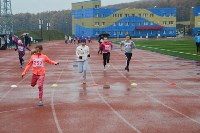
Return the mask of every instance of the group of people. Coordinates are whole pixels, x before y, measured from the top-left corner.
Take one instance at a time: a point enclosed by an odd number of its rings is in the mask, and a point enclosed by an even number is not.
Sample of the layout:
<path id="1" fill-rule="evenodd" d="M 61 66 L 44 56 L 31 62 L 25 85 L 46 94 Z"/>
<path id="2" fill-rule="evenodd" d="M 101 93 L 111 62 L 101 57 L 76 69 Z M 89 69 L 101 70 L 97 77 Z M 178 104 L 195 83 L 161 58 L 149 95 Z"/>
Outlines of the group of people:
<path id="1" fill-rule="evenodd" d="M 43 106 L 43 88 L 45 76 L 45 62 L 49 63 L 50 64 L 58 65 L 59 63 L 55 61 L 50 60 L 47 56 L 42 53 L 43 47 L 41 44 L 37 44 L 35 48 L 36 49 L 31 50 L 25 45 L 23 44 L 22 40 L 18 40 L 18 45 L 17 45 L 15 50 L 18 50 L 20 64 L 21 68 L 24 63 L 23 57 L 25 54 L 25 49 L 27 49 L 32 52 L 31 53 L 31 57 L 22 74 L 22 78 L 26 75 L 31 67 L 32 67 L 32 75 L 31 86 L 34 87 L 38 82 L 39 97 L 38 106 Z M 89 46 L 86 45 L 86 40 L 87 39 L 83 38 L 80 41 L 81 45 L 77 46 L 76 50 L 76 54 L 78 65 L 78 69 L 79 73 L 83 73 L 83 84 L 86 84 L 86 79 L 88 64 L 88 59 L 90 56 L 90 51 Z M 129 66 L 132 55 L 132 51 L 135 47 L 135 43 L 131 40 L 131 36 L 127 35 L 125 41 L 122 41 L 120 47 L 122 51 L 124 51 L 126 58 L 127 58 L 126 63 L 125 70 L 129 71 Z M 113 45 L 108 39 L 108 37 L 104 37 L 102 43 L 101 43 L 103 58 L 103 64 L 104 70 L 110 66 L 109 64 L 111 53 L 110 53 L 113 47 Z"/>
<path id="2" fill-rule="evenodd" d="M 90 36 L 86 37 L 80 36 L 82 37 L 73 37 L 65 35 L 65 43 L 68 44 L 78 44 L 76 43 L 80 44 L 82 39 L 86 39 L 88 42 L 89 43 L 93 42 L 92 41 L 92 38 Z"/>

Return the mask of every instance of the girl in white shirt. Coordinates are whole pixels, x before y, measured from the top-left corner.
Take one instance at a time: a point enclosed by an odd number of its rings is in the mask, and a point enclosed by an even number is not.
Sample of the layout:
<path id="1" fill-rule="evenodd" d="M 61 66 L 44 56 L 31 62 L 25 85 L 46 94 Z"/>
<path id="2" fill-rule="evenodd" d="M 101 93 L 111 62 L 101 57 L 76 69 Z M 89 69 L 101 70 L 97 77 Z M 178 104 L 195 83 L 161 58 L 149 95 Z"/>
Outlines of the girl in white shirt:
<path id="1" fill-rule="evenodd" d="M 76 53 L 78 64 L 79 73 L 83 73 L 83 84 L 86 84 L 86 75 L 88 64 L 88 57 L 90 57 L 89 48 L 90 47 L 86 46 L 86 39 L 81 39 L 81 45 L 76 48 Z"/>

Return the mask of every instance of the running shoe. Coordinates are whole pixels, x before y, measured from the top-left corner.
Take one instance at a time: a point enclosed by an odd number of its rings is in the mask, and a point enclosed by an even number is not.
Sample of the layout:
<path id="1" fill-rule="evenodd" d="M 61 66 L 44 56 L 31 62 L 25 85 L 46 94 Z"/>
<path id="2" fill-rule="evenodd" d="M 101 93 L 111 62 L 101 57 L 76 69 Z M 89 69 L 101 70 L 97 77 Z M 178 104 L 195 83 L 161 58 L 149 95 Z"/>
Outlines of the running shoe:
<path id="1" fill-rule="evenodd" d="M 43 102 L 41 101 L 39 101 L 37 105 L 39 106 L 43 106 Z"/>

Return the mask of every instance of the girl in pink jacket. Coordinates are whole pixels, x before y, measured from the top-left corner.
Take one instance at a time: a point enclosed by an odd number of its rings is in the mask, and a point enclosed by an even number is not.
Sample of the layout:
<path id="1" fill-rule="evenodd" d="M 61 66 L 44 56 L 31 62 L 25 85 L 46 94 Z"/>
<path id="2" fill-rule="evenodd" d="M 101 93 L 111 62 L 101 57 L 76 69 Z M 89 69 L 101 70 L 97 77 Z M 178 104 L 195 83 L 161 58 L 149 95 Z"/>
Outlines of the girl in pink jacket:
<path id="1" fill-rule="evenodd" d="M 38 106 L 43 106 L 42 98 L 43 96 L 43 87 L 45 75 L 46 72 L 44 67 L 46 62 L 50 64 L 58 65 L 60 63 L 50 60 L 46 55 L 42 54 L 42 52 L 43 48 L 41 44 L 37 44 L 35 48 L 35 51 L 33 52 L 29 62 L 26 66 L 26 67 L 23 73 L 22 74 L 22 78 L 26 75 L 30 68 L 32 67 L 32 77 L 31 86 L 34 87 L 37 83 L 38 82 L 39 95 L 39 99 Z"/>

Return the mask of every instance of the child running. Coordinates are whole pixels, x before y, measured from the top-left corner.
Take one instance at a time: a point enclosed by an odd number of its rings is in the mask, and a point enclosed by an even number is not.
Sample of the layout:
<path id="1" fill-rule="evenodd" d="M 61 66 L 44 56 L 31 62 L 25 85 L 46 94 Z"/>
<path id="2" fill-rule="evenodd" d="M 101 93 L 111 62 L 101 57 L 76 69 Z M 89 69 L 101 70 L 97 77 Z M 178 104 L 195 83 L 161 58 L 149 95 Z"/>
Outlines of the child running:
<path id="1" fill-rule="evenodd" d="M 76 48 L 76 55 L 78 59 L 77 58 L 78 64 L 79 73 L 83 73 L 83 84 L 86 84 L 86 75 L 88 64 L 88 57 L 90 57 L 89 48 L 90 47 L 86 46 L 86 39 L 81 39 L 81 45 Z"/>
<path id="2" fill-rule="evenodd" d="M 111 51 L 113 46 L 112 43 L 108 41 L 108 37 L 104 37 L 104 42 L 101 44 L 103 53 L 103 59 L 104 71 L 106 71 L 106 65 L 108 69 L 110 66 L 109 64 L 110 60 L 110 49 Z"/>
<path id="3" fill-rule="evenodd" d="M 120 46 L 121 50 L 122 51 L 123 51 L 122 46 L 124 47 L 124 50 L 126 58 L 127 58 L 125 70 L 127 70 L 129 73 L 129 66 L 132 55 L 132 50 L 137 47 L 135 46 L 134 42 L 131 40 L 131 36 L 130 35 L 126 35 L 126 40 L 121 42 Z"/>
<path id="4" fill-rule="evenodd" d="M 30 51 L 31 51 L 27 46 L 23 45 L 22 40 L 18 40 L 18 44 L 16 46 L 15 51 L 18 50 L 19 59 L 20 63 L 20 67 L 21 69 L 24 63 L 24 61 L 23 57 L 25 54 L 25 48 L 29 50 Z"/>
<path id="5" fill-rule="evenodd" d="M 30 68 L 32 67 L 32 77 L 31 86 L 34 87 L 37 83 L 38 82 L 39 95 L 39 99 L 38 106 L 43 106 L 42 97 L 43 99 L 43 87 L 45 75 L 46 72 L 45 71 L 44 65 L 45 67 L 45 62 L 49 63 L 50 64 L 58 65 L 60 63 L 50 60 L 46 55 L 42 54 L 43 46 L 41 44 L 37 44 L 35 48 L 35 51 L 32 51 L 32 55 L 29 62 L 26 66 L 26 67 L 23 73 L 22 74 L 22 78 L 26 75 Z"/>

